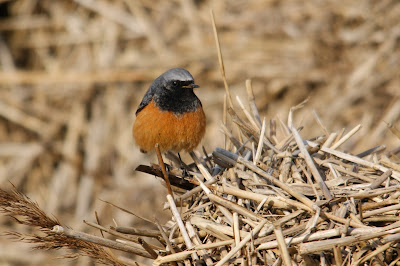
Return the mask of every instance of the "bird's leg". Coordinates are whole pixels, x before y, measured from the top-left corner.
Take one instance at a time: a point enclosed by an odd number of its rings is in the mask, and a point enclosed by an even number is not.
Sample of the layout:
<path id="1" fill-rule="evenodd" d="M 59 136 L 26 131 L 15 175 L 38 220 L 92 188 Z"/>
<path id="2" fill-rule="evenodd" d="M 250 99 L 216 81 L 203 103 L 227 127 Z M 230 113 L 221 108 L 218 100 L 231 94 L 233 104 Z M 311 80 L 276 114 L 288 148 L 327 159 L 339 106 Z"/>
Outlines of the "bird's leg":
<path id="1" fill-rule="evenodd" d="M 180 163 L 181 170 L 182 168 L 183 170 L 183 176 L 181 177 L 189 177 L 189 172 L 188 172 L 182 159 L 181 158 L 179 151 L 178 154 L 177 152 Z"/>
<path id="2" fill-rule="evenodd" d="M 164 163 L 166 170 L 167 174 L 169 175 L 170 170 L 173 169 L 172 165 L 170 165 L 166 163 Z"/>

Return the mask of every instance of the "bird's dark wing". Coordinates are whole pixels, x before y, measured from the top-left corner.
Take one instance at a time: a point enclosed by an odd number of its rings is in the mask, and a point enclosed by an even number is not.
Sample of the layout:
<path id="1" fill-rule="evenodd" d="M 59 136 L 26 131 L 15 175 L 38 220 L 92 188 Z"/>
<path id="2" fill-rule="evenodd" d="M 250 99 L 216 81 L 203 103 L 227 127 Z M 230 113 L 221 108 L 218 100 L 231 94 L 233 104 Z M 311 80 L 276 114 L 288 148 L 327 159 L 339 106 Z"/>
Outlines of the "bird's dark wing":
<path id="1" fill-rule="evenodd" d="M 152 99 L 154 95 L 154 90 L 151 86 L 144 96 L 135 114 L 137 115 L 141 110 L 149 104 Z"/>

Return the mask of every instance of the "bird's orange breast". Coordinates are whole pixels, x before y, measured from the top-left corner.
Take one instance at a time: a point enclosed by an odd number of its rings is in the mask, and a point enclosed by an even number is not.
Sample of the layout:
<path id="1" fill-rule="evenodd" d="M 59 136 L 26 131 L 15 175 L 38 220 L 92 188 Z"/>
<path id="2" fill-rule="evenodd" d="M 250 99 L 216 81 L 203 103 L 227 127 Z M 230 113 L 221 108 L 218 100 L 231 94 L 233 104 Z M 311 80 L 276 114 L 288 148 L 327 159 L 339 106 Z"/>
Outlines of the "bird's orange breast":
<path id="1" fill-rule="evenodd" d="M 158 142 L 161 152 L 172 151 L 179 152 L 182 150 L 191 151 L 199 144 L 205 133 L 206 123 L 206 118 L 202 107 L 199 105 L 196 111 L 188 112 L 177 115 L 172 112 L 166 111 L 161 111 L 156 105 L 154 101 L 151 101 L 148 105 L 139 112 L 133 126 L 133 135 L 137 145 L 140 147 L 141 151 L 146 152 L 152 151 Z"/>

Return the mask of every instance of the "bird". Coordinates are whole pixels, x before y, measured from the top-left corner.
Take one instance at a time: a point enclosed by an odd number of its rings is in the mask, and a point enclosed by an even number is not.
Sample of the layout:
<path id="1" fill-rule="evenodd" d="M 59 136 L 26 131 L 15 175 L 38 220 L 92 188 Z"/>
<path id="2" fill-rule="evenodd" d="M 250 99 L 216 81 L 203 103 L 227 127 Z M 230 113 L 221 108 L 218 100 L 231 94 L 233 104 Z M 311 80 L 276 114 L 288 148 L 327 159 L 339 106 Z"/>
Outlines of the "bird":
<path id="1" fill-rule="evenodd" d="M 186 69 L 180 68 L 172 68 L 165 72 L 155 79 L 145 94 L 136 111 L 136 118 L 133 125 L 133 136 L 135 141 L 141 152 L 145 153 L 153 151 L 157 142 L 161 152 L 176 152 L 179 154 L 183 150 L 190 153 L 196 148 L 204 136 L 206 128 L 206 117 L 200 99 L 194 94 L 194 88 L 200 87 L 195 84 L 193 76 Z"/>

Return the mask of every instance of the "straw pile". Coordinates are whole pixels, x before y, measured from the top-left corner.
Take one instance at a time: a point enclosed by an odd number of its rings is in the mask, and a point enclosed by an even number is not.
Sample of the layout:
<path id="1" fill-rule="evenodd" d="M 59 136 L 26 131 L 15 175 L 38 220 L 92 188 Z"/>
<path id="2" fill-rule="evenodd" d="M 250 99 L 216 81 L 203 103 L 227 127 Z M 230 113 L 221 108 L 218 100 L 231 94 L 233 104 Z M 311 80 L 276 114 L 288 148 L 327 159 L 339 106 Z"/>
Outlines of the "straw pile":
<path id="1" fill-rule="evenodd" d="M 399 28 L 400 4 L 396 1 L 286 1 L 217 1 L 39 0 L 0 1 L 0 189 L 0 203 L 3 211 L 29 227 L 21 227 L 4 215 L 0 216 L 0 228 L 13 236 L 52 251 L 30 252 L 31 245 L 0 237 L 0 258 L 9 264 L 42 265 L 56 257 L 84 255 L 76 261 L 62 261 L 66 264 L 90 265 L 88 256 L 99 262 L 115 264 L 147 263 L 172 258 L 187 264 L 201 258 L 207 263 L 220 261 L 243 241 L 244 246 L 229 259 L 233 263 L 291 262 L 351 264 L 379 253 L 373 260 L 388 265 L 398 254 L 395 239 L 399 154 L 398 122 L 400 117 L 400 77 Z M 163 177 L 159 162 L 151 166 L 152 158 L 139 153 L 132 140 L 131 127 L 137 105 L 152 79 L 171 67 L 187 67 L 201 88 L 196 92 L 202 101 L 208 120 L 203 154 L 183 157 L 187 165 L 184 172 L 172 154 L 163 160 L 169 165 L 169 177 L 178 211 L 185 229 L 177 225 L 178 217 L 171 216 L 172 200 L 164 204 L 167 191 L 152 175 Z M 224 105 L 224 82 L 220 75 L 209 9 L 214 9 L 232 99 L 228 96 Z M 310 96 L 303 109 L 289 109 Z M 120 250 L 111 252 L 105 246 Z M 190 240 L 183 236 L 186 229 Z"/>
<path id="2" fill-rule="evenodd" d="M 252 113 L 247 110 L 227 110 L 233 122 L 233 128 L 223 127 L 231 150 L 217 148 L 213 153 L 213 157 L 206 156 L 200 160 L 192 155 L 198 170 L 192 173 L 196 178 L 198 186 L 174 199 L 181 206 L 180 213 L 175 207 L 171 195 L 166 196 L 174 218 L 165 225 L 165 242 L 170 244 L 170 255 L 161 255 L 155 260 L 154 265 L 170 262 L 179 262 L 190 264 L 200 260 L 207 265 L 242 264 L 256 265 L 299 264 L 314 265 L 318 264 L 353 265 L 376 263 L 380 265 L 393 265 L 400 260 L 397 243 L 400 239 L 399 196 L 400 166 L 384 155 L 378 156 L 376 151 L 381 147 L 372 148 L 356 156 L 336 150 L 359 130 L 359 126 L 344 135 L 337 132 L 328 132 L 316 116 L 316 121 L 327 134 L 311 139 L 303 139 L 293 124 L 293 113 L 299 106 L 291 109 L 287 123 L 271 120 L 271 131 L 265 135 L 266 122 L 261 123 L 249 82 L 247 83 Z M 172 169 L 169 176 L 177 186 L 182 184 L 171 174 L 180 170 Z M 240 111 L 245 120 L 238 117 Z"/>

